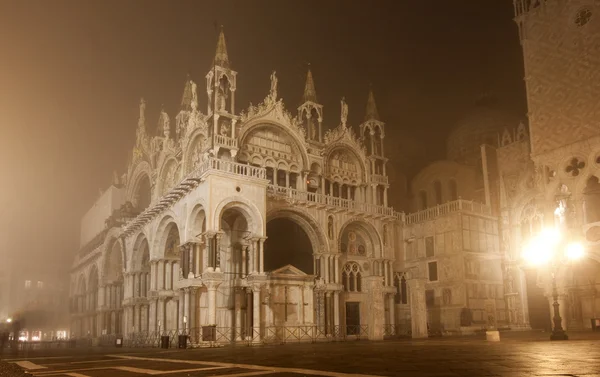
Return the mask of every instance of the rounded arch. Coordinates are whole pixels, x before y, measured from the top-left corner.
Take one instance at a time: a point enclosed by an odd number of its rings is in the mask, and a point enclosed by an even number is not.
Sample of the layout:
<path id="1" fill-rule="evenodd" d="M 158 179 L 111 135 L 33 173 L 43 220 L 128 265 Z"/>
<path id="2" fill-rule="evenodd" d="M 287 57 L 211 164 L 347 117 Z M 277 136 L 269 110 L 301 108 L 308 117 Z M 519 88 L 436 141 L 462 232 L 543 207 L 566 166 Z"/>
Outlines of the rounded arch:
<path id="1" fill-rule="evenodd" d="M 372 224 L 368 223 L 361 219 L 351 219 L 346 221 L 339 231 L 338 242 L 338 249 L 340 252 L 344 252 L 344 243 L 346 240 L 347 231 L 354 229 L 361 231 L 361 233 L 368 238 L 364 241 L 368 241 L 372 245 L 373 249 L 371 255 L 367 249 L 364 256 L 368 257 L 379 258 L 383 257 L 383 249 L 382 238 L 376 228 Z M 356 253 L 360 256 L 360 250 Z"/>
<path id="2" fill-rule="evenodd" d="M 207 227 L 207 223 L 206 206 L 204 200 L 200 200 L 192 209 L 189 213 L 187 218 L 186 223 L 185 241 L 196 239 L 197 236 L 205 231 Z"/>
<path id="3" fill-rule="evenodd" d="M 181 171 L 181 166 L 178 162 L 175 156 L 170 155 L 165 157 L 163 161 L 158 170 L 156 188 L 157 186 L 157 196 L 159 197 L 165 194 L 166 190 L 170 189 L 179 183 Z"/>
<path id="4" fill-rule="evenodd" d="M 103 260 L 102 279 L 103 283 L 112 282 L 116 282 L 121 280 L 126 268 L 125 249 L 121 238 L 111 238 L 107 244 L 105 251 Z"/>
<path id="5" fill-rule="evenodd" d="M 245 216 L 248 226 L 248 230 L 258 236 L 263 236 L 265 233 L 265 226 L 261 212 L 254 203 L 244 197 L 238 196 L 231 196 L 222 200 L 216 207 L 214 212 L 214 216 L 212 220 L 212 224 L 207 224 L 207 229 L 212 229 L 219 230 L 221 223 L 221 219 L 224 212 L 229 209 L 236 209 Z"/>
<path id="6" fill-rule="evenodd" d="M 248 137 L 262 128 L 267 128 L 272 127 L 281 132 L 283 132 L 292 139 L 296 146 L 299 150 L 302 164 L 302 169 L 306 169 L 310 166 L 307 149 L 304 142 L 304 138 L 300 138 L 294 131 L 282 124 L 277 122 L 261 119 L 257 119 L 249 122 L 242 130 L 242 132 L 239 136 L 240 146 L 245 146 L 248 142 Z"/>
<path id="7" fill-rule="evenodd" d="M 313 253 L 325 253 L 329 252 L 329 242 L 326 235 L 323 230 L 323 227 L 308 213 L 300 209 L 292 208 L 278 208 L 280 209 L 275 209 L 268 212 L 266 217 L 268 222 L 277 219 L 284 218 L 292 220 L 301 227 L 310 239 L 313 249 Z"/>
<path id="8" fill-rule="evenodd" d="M 78 295 L 82 295 L 86 294 L 87 290 L 87 286 L 85 276 L 83 273 L 79 275 L 76 291 Z"/>
<path id="9" fill-rule="evenodd" d="M 177 246 L 181 243 L 181 225 L 177 223 L 176 218 L 172 212 L 168 211 L 161 219 L 159 222 L 155 232 L 156 237 L 154 239 L 151 252 L 151 259 L 160 258 L 165 256 L 168 241 L 170 236 L 172 236 L 175 230 L 179 239 Z"/>
<path id="10" fill-rule="evenodd" d="M 98 288 L 99 284 L 99 274 L 97 266 L 94 263 L 90 269 L 90 271 L 88 275 L 88 281 L 87 286 L 88 286 L 90 290 L 94 290 Z"/>
<path id="11" fill-rule="evenodd" d="M 205 130 L 201 128 L 196 128 L 189 137 L 187 145 L 185 145 L 184 150 L 183 161 L 182 159 L 183 174 L 185 175 L 189 174 L 192 170 L 200 164 L 202 160 L 202 151 L 205 150 L 208 145 L 207 143 L 208 137 Z"/>
<path id="12" fill-rule="evenodd" d="M 149 260 L 150 248 L 148 239 L 142 231 L 137 237 L 133 245 L 131 259 L 129 264 L 131 271 L 140 271 L 146 259 Z"/>
<path id="13" fill-rule="evenodd" d="M 152 198 L 152 181 L 150 177 L 152 177 L 152 170 L 149 163 L 145 161 L 141 161 L 136 167 L 131 176 L 131 179 L 127 187 L 126 194 L 127 201 L 130 201 L 137 209 L 144 210 L 140 207 L 146 203 L 140 203 L 141 198 L 147 198 L 149 204 Z"/>
<path id="14" fill-rule="evenodd" d="M 350 153 L 358 163 L 360 170 L 357 175 L 357 179 L 361 182 L 366 182 L 366 177 L 369 171 L 364 159 L 364 156 L 352 146 L 346 143 L 338 141 L 329 146 L 324 153 L 324 157 L 325 175 L 331 176 L 335 175 L 335 172 L 332 172 L 330 163 L 336 158 L 341 151 L 345 151 Z"/>

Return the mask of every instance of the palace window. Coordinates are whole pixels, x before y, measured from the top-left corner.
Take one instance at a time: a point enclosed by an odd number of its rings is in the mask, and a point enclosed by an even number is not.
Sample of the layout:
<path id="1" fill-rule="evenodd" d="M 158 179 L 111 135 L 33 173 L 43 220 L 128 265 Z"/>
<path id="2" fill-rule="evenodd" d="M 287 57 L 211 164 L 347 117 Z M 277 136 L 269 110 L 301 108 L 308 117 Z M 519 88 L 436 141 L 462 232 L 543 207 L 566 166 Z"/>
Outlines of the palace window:
<path id="1" fill-rule="evenodd" d="M 427 203 L 427 195 L 426 191 L 420 191 L 419 195 L 420 203 L 420 209 L 423 210 L 427 209 L 428 204 Z"/>
<path id="2" fill-rule="evenodd" d="M 426 306 L 427 308 L 431 308 L 435 306 L 435 291 L 432 289 L 425 291 L 425 296 Z"/>
<path id="3" fill-rule="evenodd" d="M 492 220 L 471 216 L 464 215 L 463 218 L 463 241 L 464 249 L 468 251 L 481 252 L 499 252 L 498 230 Z"/>
<path id="4" fill-rule="evenodd" d="M 37 281 L 37 288 L 41 289 L 42 288 L 44 287 L 44 283 L 41 281 Z"/>
<path id="5" fill-rule="evenodd" d="M 25 288 L 30 288 L 31 286 L 31 280 L 25 280 Z"/>
<path id="6" fill-rule="evenodd" d="M 342 282 L 344 291 L 349 292 L 362 292 L 361 272 L 361 268 L 357 263 L 353 262 L 348 262 L 344 267 L 342 273 Z"/>
<path id="7" fill-rule="evenodd" d="M 438 279 L 438 273 L 437 262 L 430 262 L 428 263 L 429 281 L 437 281 Z"/>
<path id="8" fill-rule="evenodd" d="M 399 274 L 396 274 L 394 278 L 395 296 L 394 294 L 395 304 L 407 304 L 407 289 L 406 280 L 404 276 L 400 276 Z"/>
<path id="9" fill-rule="evenodd" d="M 430 236 L 425 238 L 425 245 L 426 257 L 433 257 L 434 255 L 434 237 L 432 236 Z"/>

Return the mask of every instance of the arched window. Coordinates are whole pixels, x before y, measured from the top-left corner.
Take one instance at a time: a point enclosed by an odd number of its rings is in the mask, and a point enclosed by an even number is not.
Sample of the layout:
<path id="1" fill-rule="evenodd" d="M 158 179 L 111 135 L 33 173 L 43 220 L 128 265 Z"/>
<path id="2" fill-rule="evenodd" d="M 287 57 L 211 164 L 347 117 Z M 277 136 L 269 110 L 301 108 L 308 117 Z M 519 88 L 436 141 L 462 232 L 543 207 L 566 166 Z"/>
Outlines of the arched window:
<path id="1" fill-rule="evenodd" d="M 433 184 L 435 196 L 436 204 L 438 205 L 442 204 L 442 186 L 440 181 L 436 180 Z"/>
<path id="2" fill-rule="evenodd" d="M 458 200 L 458 195 L 457 182 L 453 179 L 452 178 L 449 182 L 449 196 L 451 201 Z"/>
<path id="3" fill-rule="evenodd" d="M 342 283 L 344 291 L 349 292 L 362 292 L 362 285 L 361 278 L 362 270 L 358 264 L 354 262 L 348 262 L 344 267 L 342 273 Z"/>
<path id="4" fill-rule="evenodd" d="M 426 191 L 422 190 L 419 194 L 420 208 L 422 210 L 427 209 L 427 195 Z"/>
<path id="5" fill-rule="evenodd" d="M 405 276 L 402 276 L 401 281 L 401 296 L 402 304 L 407 304 L 407 286 Z"/>

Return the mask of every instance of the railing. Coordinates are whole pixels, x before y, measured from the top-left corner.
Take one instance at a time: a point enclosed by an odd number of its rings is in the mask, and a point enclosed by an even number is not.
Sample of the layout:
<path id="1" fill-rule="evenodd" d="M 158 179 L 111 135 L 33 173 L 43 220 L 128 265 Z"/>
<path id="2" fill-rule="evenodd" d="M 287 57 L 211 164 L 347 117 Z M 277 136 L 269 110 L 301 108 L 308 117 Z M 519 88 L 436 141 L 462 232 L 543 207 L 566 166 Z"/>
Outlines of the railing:
<path id="1" fill-rule="evenodd" d="M 346 199 L 325 195 L 324 194 L 301 191 L 291 188 L 272 185 L 268 185 L 267 190 L 268 193 L 276 196 L 289 198 L 301 202 L 307 202 L 342 208 L 384 216 L 397 216 L 393 208 L 373 204 L 358 202 L 350 199 Z"/>
<path id="2" fill-rule="evenodd" d="M 129 334 L 124 340 L 124 347 L 161 347 L 161 337 L 169 336 L 169 348 L 178 347 L 178 335 L 188 335 L 187 342 L 188 346 L 203 346 L 230 344 L 243 344 L 247 345 L 262 344 L 280 344 L 304 342 L 327 342 L 368 339 L 368 325 L 342 326 L 334 326 L 326 331 L 324 327 L 313 325 L 304 326 L 274 326 L 257 328 L 215 327 L 215 339 L 211 341 L 202 341 L 202 328 L 194 328 L 182 330 L 176 330 L 157 332 L 139 332 Z"/>
<path id="3" fill-rule="evenodd" d="M 410 338 L 412 335 L 412 331 L 409 325 L 392 325 L 388 324 L 384 326 L 384 339 L 403 338 Z"/>
<path id="4" fill-rule="evenodd" d="M 233 148 L 237 148 L 238 143 L 236 139 L 221 135 L 215 135 L 215 144 L 218 145 Z"/>
<path id="5" fill-rule="evenodd" d="M 372 174 L 371 177 L 371 179 L 373 183 L 382 184 L 388 184 L 388 177 L 383 175 L 376 174 Z"/>
<path id="6" fill-rule="evenodd" d="M 462 211 L 491 216 L 491 208 L 483 204 L 471 201 L 460 199 L 443 204 L 417 212 L 405 215 L 405 224 L 412 224 L 428 221 L 447 214 Z"/>
<path id="7" fill-rule="evenodd" d="M 199 177 L 210 171 L 218 171 L 235 174 L 243 176 L 261 179 L 266 179 L 266 169 L 263 168 L 245 164 L 213 158 L 209 158 L 203 162 L 197 170 Z"/>

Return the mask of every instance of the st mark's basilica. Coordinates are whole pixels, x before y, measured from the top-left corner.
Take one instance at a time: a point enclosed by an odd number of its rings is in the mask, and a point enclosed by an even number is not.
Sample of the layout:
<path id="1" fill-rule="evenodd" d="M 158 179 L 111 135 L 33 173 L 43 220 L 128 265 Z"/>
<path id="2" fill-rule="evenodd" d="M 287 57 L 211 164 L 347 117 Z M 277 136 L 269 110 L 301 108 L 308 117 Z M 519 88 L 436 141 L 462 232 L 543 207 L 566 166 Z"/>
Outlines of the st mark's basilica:
<path id="1" fill-rule="evenodd" d="M 567 238 L 584 244 L 586 258 L 576 263 L 562 263 L 555 271 L 562 322 L 565 329 L 590 329 L 591 319 L 600 317 L 600 70 L 600 3 L 595 0 L 514 0 L 515 17 L 524 59 L 529 114 L 508 114 L 497 109 L 492 98 L 484 97 L 453 129 L 447 140 L 447 156 L 421 170 L 409 183 L 410 207 L 399 213 L 388 205 L 389 190 L 385 143 L 386 125 L 378 114 L 374 93 L 367 93 L 363 123 L 348 124 L 348 105 L 342 97 L 339 109 L 328 109 L 328 119 L 340 117 L 327 127 L 311 71 L 307 72 L 301 106 L 290 111 L 278 96 L 278 76 L 272 72 L 269 91 L 258 105 L 241 109 L 236 102 L 237 74 L 229 60 L 224 33 L 219 34 L 213 65 L 207 68 L 204 83 L 186 79 L 178 112 L 172 116 L 162 109 L 158 120 L 148 119 L 144 100 L 140 100 L 135 142 L 127 169 L 112 182 L 81 220 L 81 246 L 73 262 L 70 290 L 71 336 L 100 340 L 118 337 L 154 342 L 161 335 L 190 334 L 190 343 L 324 340 L 462 334 L 488 328 L 531 329 L 528 292 L 537 291 L 549 309 L 553 301 L 549 268 L 532 270 L 522 262 L 521 253 L 525 244 L 545 227 L 558 227 Z"/>

